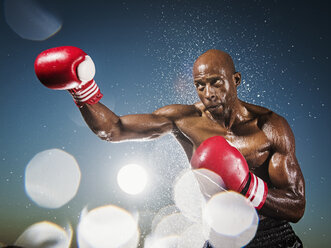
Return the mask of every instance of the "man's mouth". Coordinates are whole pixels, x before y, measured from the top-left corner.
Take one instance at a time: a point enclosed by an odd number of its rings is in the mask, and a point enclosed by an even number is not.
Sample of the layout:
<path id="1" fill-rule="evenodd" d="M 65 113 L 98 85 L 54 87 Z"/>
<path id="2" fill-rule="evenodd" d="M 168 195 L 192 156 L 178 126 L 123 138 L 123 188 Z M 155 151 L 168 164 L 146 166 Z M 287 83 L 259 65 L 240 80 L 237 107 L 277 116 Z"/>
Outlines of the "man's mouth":
<path id="1" fill-rule="evenodd" d="M 218 104 L 216 105 L 208 106 L 207 109 L 210 110 L 214 110 L 220 106 L 220 104 Z"/>

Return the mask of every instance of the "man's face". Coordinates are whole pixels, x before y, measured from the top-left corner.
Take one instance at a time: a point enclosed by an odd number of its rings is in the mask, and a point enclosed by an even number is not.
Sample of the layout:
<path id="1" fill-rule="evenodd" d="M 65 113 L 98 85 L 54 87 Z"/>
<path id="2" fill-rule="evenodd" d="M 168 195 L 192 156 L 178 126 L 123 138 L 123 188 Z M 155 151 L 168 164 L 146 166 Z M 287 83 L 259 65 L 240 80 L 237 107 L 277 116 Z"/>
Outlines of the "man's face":
<path id="1" fill-rule="evenodd" d="M 223 65 L 219 62 L 211 61 L 203 62 L 205 61 L 199 61 L 195 63 L 193 70 L 194 83 L 196 87 L 198 95 L 201 101 L 205 106 L 208 111 L 213 114 L 222 114 L 225 109 L 229 109 L 234 102 L 237 96 L 235 79 L 234 74 Z"/>

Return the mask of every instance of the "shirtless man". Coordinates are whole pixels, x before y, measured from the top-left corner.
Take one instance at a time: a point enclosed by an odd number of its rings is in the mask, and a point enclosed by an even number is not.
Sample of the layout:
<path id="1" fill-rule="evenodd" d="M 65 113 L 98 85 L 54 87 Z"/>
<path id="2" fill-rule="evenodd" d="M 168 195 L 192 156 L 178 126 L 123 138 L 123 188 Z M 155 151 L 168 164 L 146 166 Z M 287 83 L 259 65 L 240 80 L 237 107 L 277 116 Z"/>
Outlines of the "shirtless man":
<path id="1" fill-rule="evenodd" d="M 208 167 L 209 162 L 213 163 L 215 156 L 211 154 L 207 165 L 200 165 L 197 149 L 204 149 L 210 147 L 221 147 L 222 139 L 229 141 L 240 152 L 238 156 L 243 156 L 243 162 L 236 169 L 244 172 L 244 177 L 238 179 L 242 185 L 234 189 L 247 196 L 246 192 L 251 190 L 254 179 L 260 182 L 258 200 L 256 207 L 260 218 L 260 222 L 257 234 L 248 247 L 298 247 L 302 246 L 300 239 L 295 235 L 288 222 L 298 222 L 304 214 L 305 206 L 305 190 L 304 179 L 295 154 L 295 143 L 293 134 L 286 120 L 268 109 L 241 101 L 237 96 L 237 89 L 241 81 L 241 74 L 236 71 L 231 57 L 227 53 L 217 50 L 209 50 L 200 56 L 195 62 L 193 68 L 194 82 L 200 101 L 192 105 L 186 105 L 176 104 L 163 107 L 150 114 L 141 114 L 118 116 L 98 101 L 103 97 L 93 79 L 94 73 L 94 65 L 91 59 L 80 49 L 72 47 L 60 47 L 47 50 L 38 56 L 35 63 L 35 68 L 37 76 L 44 85 L 53 89 L 67 89 L 71 93 L 87 124 L 94 133 L 104 140 L 111 142 L 154 139 L 166 134 L 172 134 L 182 146 L 189 160 L 194 157 L 195 167 Z M 233 170 L 232 165 L 220 165 L 225 170 Z M 225 178 L 225 182 L 231 184 L 233 178 Z M 204 247 L 212 247 L 207 242 Z M 215 140 L 214 136 L 221 137 Z M 247 183 L 248 174 L 250 178 Z M 242 192 L 244 186 L 246 191 Z"/>

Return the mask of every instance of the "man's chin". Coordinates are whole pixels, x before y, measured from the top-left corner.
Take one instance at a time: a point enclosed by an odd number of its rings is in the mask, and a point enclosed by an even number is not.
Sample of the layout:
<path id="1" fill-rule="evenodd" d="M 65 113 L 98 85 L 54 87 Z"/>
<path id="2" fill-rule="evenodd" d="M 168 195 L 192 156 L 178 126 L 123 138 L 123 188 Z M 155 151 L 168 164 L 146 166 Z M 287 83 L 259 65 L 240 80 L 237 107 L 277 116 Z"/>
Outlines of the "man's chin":
<path id="1" fill-rule="evenodd" d="M 208 111 L 213 114 L 222 114 L 223 110 L 223 106 L 221 105 L 218 106 L 209 108 L 208 107 Z"/>

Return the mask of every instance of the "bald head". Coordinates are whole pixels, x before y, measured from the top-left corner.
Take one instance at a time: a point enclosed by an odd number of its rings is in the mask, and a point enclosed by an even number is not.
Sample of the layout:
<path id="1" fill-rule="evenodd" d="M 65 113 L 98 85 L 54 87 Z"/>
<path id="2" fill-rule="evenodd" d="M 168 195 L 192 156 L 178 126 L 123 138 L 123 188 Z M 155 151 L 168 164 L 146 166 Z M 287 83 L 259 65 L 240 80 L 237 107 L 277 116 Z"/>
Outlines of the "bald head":
<path id="1" fill-rule="evenodd" d="M 214 49 L 211 49 L 204 53 L 200 56 L 198 58 L 195 62 L 193 68 L 193 75 L 194 77 L 198 77 L 202 74 L 206 74 L 206 72 L 217 74 L 229 73 L 231 75 L 235 73 L 235 69 L 233 61 L 230 55 L 223 51 Z"/>

